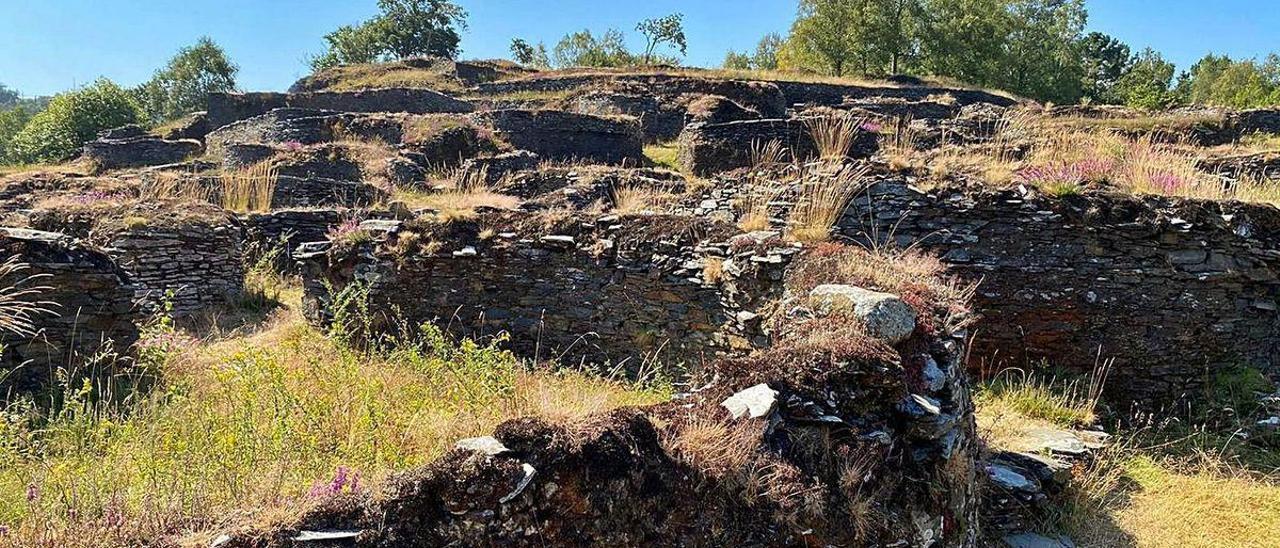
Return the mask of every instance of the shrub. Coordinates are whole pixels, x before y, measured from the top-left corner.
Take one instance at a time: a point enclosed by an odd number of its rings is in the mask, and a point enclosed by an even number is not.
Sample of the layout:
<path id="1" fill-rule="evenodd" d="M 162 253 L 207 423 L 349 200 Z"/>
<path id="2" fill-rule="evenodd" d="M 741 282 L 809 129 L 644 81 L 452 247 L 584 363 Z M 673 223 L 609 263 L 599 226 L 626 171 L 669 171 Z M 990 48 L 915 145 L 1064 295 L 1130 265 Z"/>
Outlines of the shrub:
<path id="1" fill-rule="evenodd" d="M 10 163 L 10 145 L 15 137 L 27 124 L 36 113 L 33 109 L 21 105 L 0 112 L 0 164 Z"/>
<path id="2" fill-rule="evenodd" d="M 93 139 L 100 131 L 138 122 L 144 118 L 141 108 L 129 93 L 108 79 L 100 79 L 87 87 L 59 95 L 53 99 L 44 111 L 34 116 L 28 124 L 13 138 L 11 155 L 13 160 L 22 163 L 53 162 L 64 160 L 74 155 L 83 144 Z"/>

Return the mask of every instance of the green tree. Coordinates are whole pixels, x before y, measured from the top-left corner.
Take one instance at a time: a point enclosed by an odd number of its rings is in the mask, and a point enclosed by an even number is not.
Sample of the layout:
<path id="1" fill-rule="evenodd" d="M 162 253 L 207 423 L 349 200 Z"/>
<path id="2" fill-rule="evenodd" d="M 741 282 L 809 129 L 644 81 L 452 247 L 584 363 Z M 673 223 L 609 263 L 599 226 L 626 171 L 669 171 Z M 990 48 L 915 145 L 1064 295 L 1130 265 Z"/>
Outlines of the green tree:
<path id="1" fill-rule="evenodd" d="M 371 63 L 378 61 L 382 54 L 381 34 L 377 24 L 365 24 L 356 26 L 345 25 L 328 34 L 324 38 L 328 46 L 326 52 L 312 58 L 311 63 L 313 70 L 320 70 L 343 65 Z"/>
<path id="2" fill-rule="evenodd" d="M 16 90 L 9 88 L 2 83 L 0 83 L 0 110 L 13 107 L 17 105 L 20 99 L 20 95 Z"/>
<path id="3" fill-rule="evenodd" d="M 209 93 L 235 91 L 238 66 L 230 61 L 224 50 L 208 37 L 202 37 L 192 46 L 182 48 L 168 63 L 165 67 L 157 71 L 151 80 L 138 87 L 135 92 L 150 122 L 157 123 L 178 118 L 192 112 L 205 110 Z"/>
<path id="4" fill-rule="evenodd" d="M 550 66 L 549 56 L 545 44 L 539 43 L 535 46 L 520 38 L 514 38 L 510 46 L 510 50 L 515 60 L 523 65 L 541 68 L 546 68 Z"/>
<path id="5" fill-rule="evenodd" d="M 948 76 L 979 85 L 993 85 L 1004 76 L 1002 63 L 1011 22 L 1011 14 L 1006 8 L 1006 0 L 926 0 L 922 12 L 922 29 L 920 33 L 921 56 L 919 69 L 921 73 Z"/>
<path id="6" fill-rule="evenodd" d="M 1210 54 L 1200 60 L 1180 78 L 1177 87 L 1178 94 L 1185 101 L 1196 104 L 1228 107 L 1240 109 L 1270 106 L 1280 103 L 1280 58 L 1273 53 L 1261 62 L 1254 60 L 1233 60 L 1229 57 Z"/>
<path id="7" fill-rule="evenodd" d="M 1040 99 L 1063 103 L 1073 103 L 1079 100 L 1082 92 L 1083 68 L 1080 62 L 1080 45 L 1087 16 L 1082 0 L 1013 0 L 1010 6 L 1011 26 L 1006 45 L 1007 55 L 1002 72 L 1007 75 L 1001 84 L 1010 91 Z"/>
<path id="8" fill-rule="evenodd" d="M 732 50 L 726 53 L 726 57 L 722 64 L 722 68 L 734 70 L 752 70 L 754 66 L 752 57 L 744 53 L 736 52 Z"/>
<path id="9" fill-rule="evenodd" d="M 752 68 L 759 70 L 778 70 L 778 54 L 783 46 L 784 40 L 779 34 L 775 33 L 766 34 L 758 43 L 754 55 L 751 56 L 750 61 Z"/>
<path id="10" fill-rule="evenodd" d="M 1115 93 L 1130 107 L 1148 110 L 1156 110 L 1169 107 L 1176 102 L 1177 96 L 1170 88 L 1176 70 L 1174 65 L 1166 60 L 1157 52 L 1147 47 L 1135 59 L 1131 68 L 1116 84 Z"/>
<path id="11" fill-rule="evenodd" d="M 24 128 L 37 111 L 23 104 L 0 110 L 0 164 L 12 163 L 17 161 L 11 153 L 11 144 L 16 135 Z"/>
<path id="12" fill-rule="evenodd" d="M 561 39 L 553 49 L 553 57 L 555 66 L 563 68 L 574 67 L 615 67 L 634 65 L 634 57 L 626 50 L 622 33 L 615 29 L 610 29 L 597 39 L 588 29 L 567 35 Z"/>
<path id="13" fill-rule="evenodd" d="M 432 56 L 455 58 L 460 52 L 461 31 L 466 29 L 467 11 L 447 0 L 379 0 L 380 15 L 358 25 L 345 25 L 324 37 L 327 47 L 325 52 L 312 58 L 311 64 L 314 71 L 341 65 L 367 63 L 418 56 Z"/>
<path id="14" fill-rule="evenodd" d="M 687 43 L 683 28 L 683 14 L 675 13 L 664 17 L 643 20 L 637 25 L 636 30 L 645 37 L 646 45 L 642 58 L 643 64 L 651 64 L 653 60 L 653 54 L 658 46 L 665 43 L 679 50 L 681 57 L 687 54 Z"/>
<path id="15" fill-rule="evenodd" d="M 797 20 L 793 24 L 788 42 L 789 51 L 785 55 L 796 68 L 816 70 L 838 76 L 845 75 L 851 65 L 860 65 L 865 58 L 864 43 L 860 31 L 862 20 L 858 4 L 849 0 L 800 0 Z"/>
<path id="16" fill-rule="evenodd" d="M 1082 85 L 1083 96 L 1094 102 L 1115 103 L 1123 101 L 1114 92 L 1115 85 L 1129 70 L 1134 62 L 1132 53 L 1129 46 L 1110 36 L 1099 32 L 1092 32 L 1085 37 L 1081 44 L 1081 53 L 1084 75 Z"/>
<path id="17" fill-rule="evenodd" d="M 61 161 L 73 156 L 84 143 L 95 138 L 99 131 L 138 122 L 144 119 L 144 114 L 132 94 L 107 79 L 99 79 L 89 86 L 54 97 L 45 110 L 35 115 L 11 141 L 9 154 L 12 161 L 28 163 Z"/>
<path id="18" fill-rule="evenodd" d="M 422 55 L 455 58 L 460 52 L 461 31 L 466 29 L 468 13 L 459 6 L 447 0 L 379 0 L 378 4 L 382 13 L 375 21 L 382 34 L 381 39 L 387 53 L 396 58 L 405 58 Z"/>

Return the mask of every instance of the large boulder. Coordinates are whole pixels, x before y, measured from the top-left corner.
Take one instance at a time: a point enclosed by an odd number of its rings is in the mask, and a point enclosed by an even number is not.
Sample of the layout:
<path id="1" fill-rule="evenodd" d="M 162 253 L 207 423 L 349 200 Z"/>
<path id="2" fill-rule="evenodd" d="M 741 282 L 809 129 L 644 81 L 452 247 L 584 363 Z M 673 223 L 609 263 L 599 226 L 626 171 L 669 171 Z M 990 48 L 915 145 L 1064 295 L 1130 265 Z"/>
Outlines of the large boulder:
<path id="1" fill-rule="evenodd" d="M 835 284 L 819 285 L 808 294 L 819 310 L 827 312 L 851 312 L 863 325 L 871 336 L 884 340 L 891 344 L 896 344 L 908 338 L 914 331 L 916 327 L 917 312 L 898 296 L 847 285 Z"/>

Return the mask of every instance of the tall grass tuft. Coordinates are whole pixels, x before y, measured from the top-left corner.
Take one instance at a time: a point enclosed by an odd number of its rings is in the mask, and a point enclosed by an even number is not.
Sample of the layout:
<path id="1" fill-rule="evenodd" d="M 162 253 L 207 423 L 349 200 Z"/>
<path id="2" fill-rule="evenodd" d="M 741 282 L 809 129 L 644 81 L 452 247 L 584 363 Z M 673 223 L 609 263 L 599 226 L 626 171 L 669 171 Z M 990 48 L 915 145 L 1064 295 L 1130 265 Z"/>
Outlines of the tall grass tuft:
<path id="1" fill-rule="evenodd" d="M 793 239 L 803 242 L 815 242 L 830 240 L 832 228 L 839 220 L 856 194 L 866 187 L 868 168 L 864 166 L 845 165 L 831 176 L 810 177 L 802 180 L 799 186 L 795 204 L 790 212 L 788 219 L 789 233 Z"/>
<path id="2" fill-rule="evenodd" d="M 846 114 L 809 118 L 805 120 L 805 124 L 813 140 L 820 159 L 825 160 L 839 160 L 847 157 L 865 120 Z"/>
<path id="3" fill-rule="evenodd" d="M 752 141 L 750 153 L 750 164 L 753 169 L 757 170 L 770 167 L 781 164 L 785 162 L 789 153 L 788 149 L 784 146 L 780 140 L 774 139 L 768 141 L 764 141 L 757 139 Z"/>
<path id="4" fill-rule="evenodd" d="M 263 212 L 270 211 L 278 179 L 277 168 L 268 160 L 247 167 L 235 170 L 224 170 L 219 177 L 221 205 L 226 209 L 239 212 Z"/>
<path id="5" fill-rule="evenodd" d="M 138 190 L 140 200 L 149 201 L 175 200 L 181 202 L 195 202 L 214 203 L 216 198 L 216 191 L 197 174 L 191 173 L 185 174 L 181 173 L 157 172 L 143 178 Z"/>
<path id="6" fill-rule="evenodd" d="M 45 286 L 33 286 L 32 283 L 49 275 L 22 275 L 30 268 L 29 264 L 21 262 L 20 257 L 14 254 L 0 264 L 0 280 L 8 284 L 0 288 L 0 331 L 27 337 L 34 336 L 39 332 L 35 322 L 37 317 L 44 315 L 58 315 L 52 310 L 59 305 L 51 301 L 33 300 L 52 288 Z"/>

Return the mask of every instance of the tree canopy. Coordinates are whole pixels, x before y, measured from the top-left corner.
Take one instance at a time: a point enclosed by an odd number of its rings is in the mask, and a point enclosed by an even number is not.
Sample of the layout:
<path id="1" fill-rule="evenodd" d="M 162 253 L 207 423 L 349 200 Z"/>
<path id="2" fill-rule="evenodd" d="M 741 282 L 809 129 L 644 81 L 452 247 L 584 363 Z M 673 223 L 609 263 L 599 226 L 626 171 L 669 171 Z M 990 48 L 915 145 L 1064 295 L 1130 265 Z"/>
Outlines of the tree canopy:
<path id="1" fill-rule="evenodd" d="M 138 87 L 135 91 L 139 101 L 150 122 L 157 123 L 177 118 L 206 108 L 208 95 L 215 92 L 235 91 L 238 67 L 230 61 L 225 51 L 208 37 L 202 37 L 194 45 L 183 48 L 171 59 L 165 67 L 157 71 L 151 80 Z"/>
<path id="2" fill-rule="evenodd" d="M 27 163 L 60 161 L 73 156 L 84 143 L 95 138 L 100 131 L 142 121 L 145 115 L 132 94 L 109 80 L 100 79 L 88 86 L 55 96 L 45 110 L 32 117 L 10 142 L 9 159 L 19 163 Z"/>
<path id="3" fill-rule="evenodd" d="M 358 25 L 345 25 L 325 36 L 327 50 L 311 60 L 312 67 L 317 70 L 345 64 L 366 63 L 419 56 L 434 56 L 455 59 L 460 52 L 461 31 L 466 29 L 467 11 L 449 0 L 378 0 L 380 14 Z"/>

